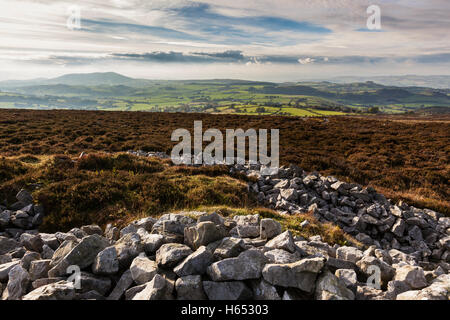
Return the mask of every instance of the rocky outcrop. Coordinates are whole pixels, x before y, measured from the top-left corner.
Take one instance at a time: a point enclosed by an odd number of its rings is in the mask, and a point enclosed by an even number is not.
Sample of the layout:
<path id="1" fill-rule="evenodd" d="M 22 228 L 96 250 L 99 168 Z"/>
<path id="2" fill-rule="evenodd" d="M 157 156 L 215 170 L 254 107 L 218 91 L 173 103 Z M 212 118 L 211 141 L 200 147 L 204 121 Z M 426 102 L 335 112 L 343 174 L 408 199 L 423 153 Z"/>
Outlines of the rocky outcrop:
<path id="1" fill-rule="evenodd" d="M 166 299 L 310 299 L 333 300 L 376 299 L 442 299 L 448 296 L 449 285 L 448 270 L 440 266 L 435 270 L 425 270 L 417 261 L 417 256 L 393 249 L 385 250 L 371 246 L 364 251 L 352 246 L 330 246 L 317 236 L 306 239 L 295 236 L 288 230 L 281 230 L 277 221 L 270 219 L 262 219 L 257 215 L 230 218 L 198 212 L 193 212 L 186 214 L 171 214 L 154 221 L 151 225 L 135 222 L 119 231 L 122 237 L 115 240 L 109 236 L 108 229 L 104 232 L 96 226 L 85 227 L 63 234 L 22 233 L 18 238 L 10 237 L 0 237 L 0 246 L 3 250 L 0 277 L 3 299 L 43 300 L 48 299 L 102 299 L 117 300 L 122 299 L 143 300 Z M 257 226 L 259 235 L 249 238 L 240 238 L 236 226 Z M 44 259 L 41 254 L 45 245 L 51 245 L 54 249 Z M 373 281 L 374 270 L 379 273 L 379 281 Z M 171 228 L 159 228 L 168 222 Z M 207 235 L 211 230 L 216 230 L 215 235 Z"/>
<path id="2" fill-rule="evenodd" d="M 283 214 L 291 214 L 313 212 L 318 221 L 334 223 L 357 240 L 368 246 L 374 245 L 377 249 L 388 250 L 394 249 L 412 255 L 418 264 L 425 266 L 432 264 L 431 268 L 443 263 L 448 268 L 450 261 L 450 219 L 437 212 L 427 209 L 420 209 L 410 206 L 403 202 L 395 204 L 390 201 L 370 187 L 365 188 L 357 184 L 342 182 L 333 177 L 322 176 L 318 173 L 307 173 L 294 165 L 280 168 L 277 174 L 266 176 L 260 174 L 261 165 L 235 165 L 229 170 L 241 172 L 258 180 L 249 184 L 249 190 L 255 194 L 260 204 L 276 210 Z"/>
<path id="3" fill-rule="evenodd" d="M 281 215 L 310 212 L 320 221 L 334 223 L 361 242 L 364 247 L 351 242 L 343 246 L 323 242 L 319 235 L 307 239 L 294 235 L 290 230 L 282 230 L 280 222 L 255 215 L 228 217 L 200 212 L 166 214 L 158 219 L 151 217 L 136 221 L 121 229 L 108 224 L 104 231 L 99 226 L 91 225 L 53 234 L 39 233 L 37 227 L 43 216 L 42 208 L 33 204 L 33 198 L 24 190 L 17 195 L 18 202 L 7 209 L 0 206 L 0 294 L 3 300 L 61 300 L 86 299 L 133 300 L 186 299 L 235 300 L 241 299 L 274 300 L 316 299 L 321 300 L 407 300 L 431 299 L 448 300 L 450 287 L 450 219 L 430 210 L 411 207 L 403 203 L 394 204 L 370 187 L 366 188 L 314 173 L 308 174 L 294 166 L 281 168 L 275 176 L 261 176 L 258 165 L 230 166 L 230 172 L 240 172 L 252 177 L 249 190 L 254 193 L 260 203 L 278 211 Z"/>

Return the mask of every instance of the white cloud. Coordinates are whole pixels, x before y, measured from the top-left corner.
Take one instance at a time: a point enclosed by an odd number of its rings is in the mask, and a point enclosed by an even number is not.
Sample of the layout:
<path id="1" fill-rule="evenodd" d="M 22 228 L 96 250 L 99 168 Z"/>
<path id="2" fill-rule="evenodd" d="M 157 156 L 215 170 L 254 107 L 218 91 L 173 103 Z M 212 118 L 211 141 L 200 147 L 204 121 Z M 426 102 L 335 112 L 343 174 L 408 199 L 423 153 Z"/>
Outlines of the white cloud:
<path id="1" fill-rule="evenodd" d="M 303 65 L 310 64 L 314 62 L 315 60 L 315 59 L 308 57 L 307 58 L 301 59 L 298 60 L 299 63 Z"/>

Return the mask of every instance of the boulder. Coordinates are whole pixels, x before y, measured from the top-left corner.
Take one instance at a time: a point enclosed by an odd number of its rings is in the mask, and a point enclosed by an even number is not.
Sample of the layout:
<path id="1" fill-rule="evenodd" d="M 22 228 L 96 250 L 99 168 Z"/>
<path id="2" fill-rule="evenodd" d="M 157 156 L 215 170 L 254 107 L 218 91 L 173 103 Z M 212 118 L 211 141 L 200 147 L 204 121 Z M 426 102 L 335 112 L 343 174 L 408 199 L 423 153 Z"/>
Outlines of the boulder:
<path id="1" fill-rule="evenodd" d="M 92 270 L 94 274 L 103 275 L 111 275 L 117 273 L 119 270 L 119 262 L 117 252 L 115 247 L 111 246 L 106 248 L 97 254 L 97 255 L 92 266 Z"/>
<path id="2" fill-rule="evenodd" d="M 281 300 L 281 298 L 275 287 L 263 279 L 260 279 L 252 281 L 251 285 L 253 292 L 253 299 L 256 300 Z"/>
<path id="3" fill-rule="evenodd" d="M 199 216 L 197 221 L 198 223 L 203 222 L 209 221 L 214 223 L 216 225 L 223 225 L 225 221 L 223 217 L 221 217 L 218 213 L 214 212 L 210 214 L 204 214 Z"/>
<path id="4" fill-rule="evenodd" d="M 357 276 L 356 272 L 352 269 L 337 269 L 335 273 L 336 277 L 338 277 L 347 288 L 355 288 L 357 283 Z"/>
<path id="5" fill-rule="evenodd" d="M 203 285 L 202 280 L 200 275 L 187 275 L 189 276 L 184 276 L 177 279 L 175 286 L 177 294 L 177 300 L 206 300 L 207 298 L 205 293 L 203 289 Z"/>
<path id="6" fill-rule="evenodd" d="M 69 266 L 75 265 L 82 269 L 90 266 L 94 261 L 98 253 L 105 249 L 109 244 L 108 240 L 98 235 L 94 234 L 83 238 L 67 255 L 63 257 L 59 263 L 52 268 L 49 272 L 49 277 L 56 277 L 65 275 Z"/>
<path id="7" fill-rule="evenodd" d="M 263 239 L 271 239 L 279 235 L 282 231 L 281 224 L 278 222 L 272 219 L 262 219 L 260 223 L 260 237 Z"/>
<path id="8" fill-rule="evenodd" d="M 156 253 L 156 252 L 161 246 L 165 242 L 165 238 L 163 235 L 157 234 L 153 234 L 147 233 L 144 229 L 140 229 L 139 228 L 138 233 L 140 235 L 142 244 L 143 244 L 144 250 L 147 255 L 151 255 Z"/>
<path id="9" fill-rule="evenodd" d="M 116 249 L 117 255 L 119 262 L 119 268 L 128 268 L 133 260 L 137 256 L 144 251 L 144 247 L 141 241 L 140 236 L 136 233 L 129 233 L 120 238 L 114 245 Z"/>
<path id="10" fill-rule="evenodd" d="M 110 291 L 112 284 L 111 280 L 108 278 L 95 275 L 85 272 L 81 272 L 80 279 L 80 293 L 86 293 L 90 291 L 95 291 L 104 296 Z"/>
<path id="11" fill-rule="evenodd" d="M 293 202 L 298 200 L 298 194 L 296 190 L 292 188 L 288 189 L 281 189 L 280 192 L 281 197 L 285 199 L 286 201 Z"/>
<path id="12" fill-rule="evenodd" d="M 296 262 L 302 259 L 301 253 L 297 252 L 291 253 L 285 250 L 281 249 L 274 249 L 264 253 L 264 254 L 268 259 L 270 263 L 281 264 L 286 264 Z"/>
<path id="13" fill-rule="evenodd" d="M 213 256 L 211 252 L 204 246 L 202 246 L 183 260 L 173 271 L 180 277 L 191 275 L 201 275 L 205 273 L 207 268 L 213 261 Z"/>
<path id="14" fill-rule="evenodd" d="M 115 287 L 108 297 L 107 300 L 120 300 L 126 291 L 126 290 L 130 288 L 134 281 L 130 270 L 126 270 L 122 275 L 117 283 Z"/>
<path id="15" fill-rule="evenodd" d="M 62 259 L 72 251 L 72 249 L 76 247 L 77 243 L 77 241 L 71 240 L 66 240 L 57 248 L 52 257 L 51 266 L 53 267 L 60 263 Z"/>
<path id="16" fill-rule="evenodd" d="M 256 279 L 261 277 L 261 274 L 265 264 L 267 263 L 267 259 L 261 251 L 254 249 L 253 249 L 242 252 L 238 257 L 225 259 L 214 263 L 207 269 L 207 273 L 212 280 L 217 281 L 239 280 Z"/>
<path id="17" fill-rule="evenodd" d="M 30 283 L 30 277 L 27 271 L 19 265 L 16 265 L 10 270 L 8 275 L 9 279 L 6 289 L 6 296 L 4 291 L 2 298 L 6 298 L 6 300 L 18 300 L 22 298 L 26 293 L 28 287 Z"/>
<path id="18" fill-rule="evenodd" d="M 41 257 L 39 253 L 35 252 L 27 251 L 21 259 L 21 266 L 26 270 L 28 270 L 30 267 L 31 262 L 37 260 L 41 259 Z"/>
<path id="19" fill-rule="evenodd" d="M 216 226 L 213 222 L 207 221 L 205 222 L 201 222 L 196 225 L 192 227 L 188 227 L 184 229 L 184 240 L 186 244 L 195 250 L 202 246 L 205 246 L 212 242 L 219 240 L 225 237 L 226 235 L 223 229 Z"/>
<path id="20" fill-rule="evenodd" d="M 355 296 L 351 290 L 347 289 L 346 285 L 341 281 L 335 275 L 328 271 L 321 275 L 318 279 L 316 284 L 315 295 L 316 300 L 354 300 Z"/>
<path id="21" fill-rule="evenodd" d="M 74 284 L 71 282 L 63 281 L 59 281 L 59 282 L 48 284 L 40 287 L 32 291 L 23 297 L 23 300 L 73 300 L 75 297 L 75 291 Z"/>
<path id="22" fill-rule="evenodd" d="M 8 238 L 0 236 L 0 255 L 3 255 L 7 253 L 12 251 L 21 246 L 20 243 L 13 239 Z"/>
<path id="23" fill-rule="evenodd" d="M 144 256 L 137 256 L 133 261 L 130 267 L 131 275 L 135 283 L 139 285 L 147 283 L 151 281 L 156 274 L 158 270 L 157 263 Z"/>
<path id="24" fill-rule="evenodd" d="M 408 285 L 412 289 L 421 289 L 428 286 L 423 269 L 418 266 L 405 265 L 395 269 L 395 276 L 394 280 L 403 282 Z"/>
<path id="25" fill-rule="evenodd" d="M 64 278 L 60 277 L 56 278 L 44 278 L 38 279 L 32 282 L 32 288 L 35 289 L 36 289 L 43 286 L 65 280 Z"/>
<path id="26" fill-rule="evenodd" d="M 105 237 L 110 240 L 117 241 L 120 237 L 120 231 L 116 226 L 115 228 L 112 224 L 108 224 L 105 229 Z"/>
<path id="27" fill-rule="evenodd" d="M 404 233 L 406 228 L 406 224 L 403 219 L 399 218 L 398 218 L 394 225 L 392 226 L 391 231 L 394 235 L 398 237 L 402 237 Z"/>
<path id="28" fill-rule="evenodd" d="M 441 300 L 448 301 L 450 298 L 450 274 L 444 274 L 435 279 L 430 286 L 425 288 L 421 290 L 413 290 L 402 293 L 397 296 L 396 300 Z"/>
<path id="29" fill-rule="evenodd" d="M 165 244 L 160 247 L 156 253 L 156 261 L 159 266 L 166 268 L 171 268 L 177 265 L 181 261 L 194 252 L 187 246 L 182 244 L 172 243 L 168 243 L 170 244 Z"/>
<path id="30" fill-rule="evenodd" d="M 237 225 L 232 231 L 236 233 L 239 238 L 255 238 L 260 236 L 260 228 L 259 226 L 251 225 Z"/>
<path id="31" fill-rule="evenodd" d="M 385 300 L 385 296 L 382 290 L 377 289 L 370 286 L 357 286 L 356 295 L 356 300 Z"/>
<path id="32" fill-rule="evenodd" d="M 260 218 L 259 214 L 254 214 L 256 215 L 238 215 L 233 217 L 233 219 L 237 224 L 238 225 L 250 225 L 259 226 L 260 222 Z"/>
<path id="33" fill-rule="evenodd" d="M 292 233 L 288 230 L 277 236 L 268 242 L 265 246 L 266 248 L 273 249 L 282 249 L 292 253 L 294 253 L 296 249 L 296 246 L 292 237 Z"/>
<path id="34" fill-rule="evenodd" d="M 342 246 L 336 250 L 336 256 L 338 259 L 342 259 L 356 264 L 363 256 L 363 252 L 357 248 L 345 246 Z"/>
<path id="35" fill-rule="evenodd" d="M 29 270 L 30 277 L 32 281 L 43 278 L 47 278 L 48 276 L 48 271 L 50 270 L 50 266 L 51 260 L 47 259 L 45 260 L 38 260 L 32 261 Z"/>
<path id="36" fill-rule="evenodd" d="M 320 272 L 324 265 L 324 258 L 307 258 L 291 264 L 268 264 L 263 268 L 262 274 L 265 280 L 271 284 L 277 286 L 298 288 L 299 289 L 306 292 L 313 292 L 315 281 L 318 273 Z"/>
<path id="37" fill-rule="evenodd" d="M 0 210 L 0 227 L 3 227 L 8 226 L 11 220 L 11 211 L 7 210 L 3 210 L 5 211 Z"/>
<path id="38" fill-rule="evenodd" d="M 223 238 L 219 245 L 215 248 L 213 256 L 217 260 L 234 257 L 238 256 L 244 249 L 244 242 L 242 239 L 230 237 L 225 237 L 227 238 Z"/>
<path id="39" fill-rule="evenodd" d="M 0 265 L 0 282 L 7 282 L 9 278 L 8 279 L 8 275 L 11 269 L 18 265 L 20 265 L 20 260 L 15 260 L 17 261 L 13 261 L 3 264 Z"/>
<path id="40" fill-rule="evenodd" d="M 150 282 L 145 285 L 144 289 L 135 295 L 132 300 L 160 300 L 169 299 L 170 295 L 168 292 L 168 287 L 166 279 L 157 273 Z"/>
<path id="41" fill-rule="evenodd" d="M 49 245 L 44 244 L 42 250 L 41 257 L 44 259 L 52 259 L 54 254 L 54 250 L 48 246 Z"/>
<path id="42" fill-rule="evenodd" d="M 23 189 L 22 189 L 17 193 L 16 198 L 17 200 L 23 204 L 23 208 L 24 207 L 33 203 L 33 198 L 31 194 L 27 191 Z"/>

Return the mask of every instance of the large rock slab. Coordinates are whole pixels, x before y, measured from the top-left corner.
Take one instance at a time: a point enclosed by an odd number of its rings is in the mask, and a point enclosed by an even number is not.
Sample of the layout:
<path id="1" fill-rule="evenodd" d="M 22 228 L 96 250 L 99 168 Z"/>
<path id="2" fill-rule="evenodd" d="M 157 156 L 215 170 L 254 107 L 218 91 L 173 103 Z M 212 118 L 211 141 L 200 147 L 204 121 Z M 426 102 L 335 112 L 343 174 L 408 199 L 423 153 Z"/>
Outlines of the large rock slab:
<path id="1" fill-rule="evenodd" d="M 146 284 L 144 289 L 135 295 L 132 300 L 161 300 L 170 299 L 170 295 L 168 291 L 168 287 L 167 280 L 157 273 L 150 282 Z"/>
<path id="2" fill-rule="evenodd" d="M 235 257 L 239 255 L 244 249 L 244 242 L 241 238 L 225 237 L 227 238 L 223 238 L 219 245 L 214 249 L 214 259 L 218 260 Z"/>
<path id="3" fill-rule="evenodd" d="M 3 255 L 12 251 L 16 249 L 17 248 L 21 247 L 20 243 L 13 239 L 8 238 L 0 236 L 0 255 Z"/>
<path id="4" fill-rule="evenodd" d="M 30 277 L 32 281 L 43 278 L 47 278 L 48 276 L 48 271 L 50 270 L 50 266 L 51 260 L 47 259 L 43 259 L 45 260 L 36 260 L 31 262 L 29 271 Z"/>
<path id="5" fill-rule="evenodd" d="M 395 269 L 395 276 L 394 280 L 403 282 L 408 285 L 412 289 L 421 289 L 429 285 L 426 280 L 424 271 L 421 267 L 415 266 L 405 265 L 401 267 Z"/>
<path id="6" fill-rule="evenodd" d="M 136 284 L 141 285 L 150 282 L 156 274 L 158 270 L 158 266 L 157 263 L 144 256 L 137 256 L 133 261 L 130 267 L 131 275 Z"/>
<path id="7" fill-rule="evenodd" d="M 333 274 L 327 271 L 321 275 L 318 279 L 316 284 L 315 295 L 316 300 L 354 300 L 355 296 L 352 291 L 348 289 L 344 283 L 337 277 Z"/>
<path id="8" fill-rule="evenodd" d="M 62 276 L 67 274 L 67 268 L 73 265 L 77 266 L 81 269 L 87 268 L 92 265 L 98 253 L 105 249 L 109 244 L 108 240 L 96 234 L 89 236 L 82 239 L 79 244 L 74 247 L 65 257 L 63 257 L 59 263 L 49 271 L 49 277 L 55 277 Z"/>
<path id="9" fill-rule="evenodd" d="M 271 239 L 281 234 L 282 230 L 281 224 L 279 222 L 272 219 L 262 219 L 260 223 L 260 237 L 263 239 Z"/>
<path id="10" fill-rule="evenodd" d="M 297 252 L 291 253 L 285 250 L 281 249 L 274 249 L 264 253 L 264 254 L 268 259 L 270 263 L 282 264 L 293 263 L 298 261 L 302 259 L 301 253 Z"/>
<path id="11" fill-rule="evenodd" d="M 182 244 L 174 243 L 169 244 L 165 244 L 161 246 L 158 250 L 156 254 L 156 261 L 158 265 L 164 268 L 174 268 L 177 264 L 188 256 L 194 252 L 187 246 Z"/>
<path id="12" fill-rule="evenodd" d="M 134 282 L 130 270 L 126 270 L 122 275 L 117 283 L 115 287 L 108 297 L 107 300 L 120 300 L 122 296 L 123 296 L 127 289 L 129 289 Z"/>
<path id="13" fill-rule="evenodd" d="M 205 246 L 212 242 L 222 239 L 226 236 L 225 230 L 220 227 L 209 221 L 204 221 L 206 222 L 201 222 L 194 226 L 185 228 L 184 231 L 184 240 L 186 244 L 195 250 L 201 246 Z"/>
<path id="14" fill-rule="evenodd" d="M 273 285 L 285 287 L 290 287 L 297 288 L 306 292 L 313 292 L 315 282 L 317 275 L 322 269 L 324 265 L 324 258 L 307 258 L 291 264 L 268 264 L 263 268 L 262 274 L 265 280 Z"/>
<path id="15" fill-rule="evenodd" d="M 39 234 L 35 234 L 23 233 L 20 237 L 20 243 L 27 249 L 36 252 L 42 252 L 42 248 L 44 244 L 44 243 Z"/>
<path id="16" fill-rule="evenodd" d="M 15 265 L 9 272 L 8 277 L 9 275 L 9 280 L 7 284 L 6 291 L 6 295 L 4 291 L 2 299 L 9 300 L 18 300 L 22 298 L 22 296 L 26 294 L 28 287 L 30 283 L 30 277 L 27 271 L 19 265 Z"/>
<path id="17" fill-rule="evenodd" d="M 209 250 L 204 246 L 202 246 L 193 253 L 184 259 L 173 271 L 180 277 L 191 275 L 201 275 L 205 273 L 207 268 L 213 261 L 213 256 L 210 250 Z"/>
<path id="18" fill-rule="evenodd" d="M 23 297 L 23 300 L 73 300 L 75 297 L 75 290 L 73 282 L 62 281 L 42 286 L 32 291 Z"/>
<path id="19" fill-rule="evenodd" d="M 265 264 L 267 263 L 267 259 L 261 251 L 254 249 L 253 249 L 242 252 L 238 257 L 225 259 L 214 263 L 208 268 L 207 273 L 213 281 L 241 280 L 256 279 L 261 277 L 261 274 Z"/>
<path id="20" fill-rule="evenodd" d="M 140 253 L 144 252 L 144 245 L 142 244 L 141 237 L 136 233 L 128 233 L 119 239 L 114 245 L 116 249 L 119 262 L 119 268 L 128 268 L 135 257 L 137 257 Z"/>
<path id="21" fill-rule="evenodd" d="M 20 265 L 20 260 L 15 260 L 17 261 L 13 261 L 3 264 L 0 265 L 0 282 L 7 282 L 9 278 L 8 274 L 12 268 L 18 265 Z"/>
<path id="22" fill-rule="evenodd" d="M 440 276 L 434 280 L 432 284 L 428 287 L 421 290 L 414 290 L 405 292 L 397 295 L 396 300 L 442 300 L 446 301 L 450 300 L 450 274 L 446 274 Z"/>
<path id="23" fill-rule="evenodd" d="M 363 256 L 363 252 L 357 248 L 345 246 L 342 246 L 336 250 L 336 256 L 338 259 L 342 259 L 356 264 Z"/>
<path id="24" fill-rule="evenodd" d="M 97 254 L 92 267 L 93 274 L 104 275 L 111 275 L 117 273 L 119 270 L 119 263 L 116 248 L 112 246 L 106 248 Z"/>
<path id="25" fill-rule="evenodd" d="M 296 248 L 291 232 L 287 230 L 266 243 L 265 247 L 269 248 L 270 249 L 282 249 L 292 253 L 295 252 Z"/>

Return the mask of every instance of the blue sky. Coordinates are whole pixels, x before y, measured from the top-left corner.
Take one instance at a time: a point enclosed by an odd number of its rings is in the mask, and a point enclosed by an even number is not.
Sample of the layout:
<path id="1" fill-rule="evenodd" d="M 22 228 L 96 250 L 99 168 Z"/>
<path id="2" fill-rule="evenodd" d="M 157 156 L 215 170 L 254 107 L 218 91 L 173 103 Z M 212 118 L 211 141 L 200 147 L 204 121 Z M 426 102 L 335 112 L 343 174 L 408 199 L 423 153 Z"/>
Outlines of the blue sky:
<path id="1" fill-rule="evenodd" d="M 450 74 L 450 43 L 447 38 L 450 27 L 450 0 L 414 0 L 380 1 L 356 0 L 251 0 L 244 1 L 226 0 L 93 0 L 79 1 L 37 0 L 0 0 L 0 80 L 51 77 L 73 72 L 116 71 L 130 76 L 154 79 L 234 78 L 279 81 L 292 81 L 349 75 Z M 367 29 L 368 6 L 377 4 L 381 10 L 381 29 L 374 32 Z M 81 29 L 70 30 L 66 25 L 73 5 L 80 9 Z"/>

